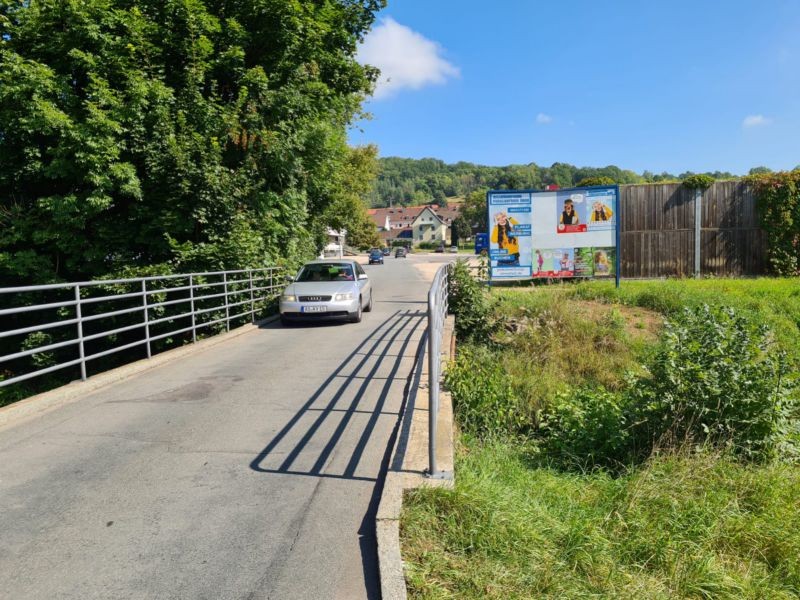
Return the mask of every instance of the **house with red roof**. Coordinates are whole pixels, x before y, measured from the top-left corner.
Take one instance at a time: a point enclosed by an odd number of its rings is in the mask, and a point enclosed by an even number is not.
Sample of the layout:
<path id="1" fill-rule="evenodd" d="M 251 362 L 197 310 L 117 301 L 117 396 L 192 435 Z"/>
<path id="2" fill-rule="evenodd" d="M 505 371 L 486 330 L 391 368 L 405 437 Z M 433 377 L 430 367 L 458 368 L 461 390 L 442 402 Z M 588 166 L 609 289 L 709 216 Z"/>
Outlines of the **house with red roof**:
<path id="1" fill-rule="evenodd" d="M 382 239 L 389 243 L 395 240 L 406 240 L 416 245 L 422 242 L 436 242 L 447 244 L 451 238 L 450 229 L 452 222 L 460 213 L 460 205 L 452 204 L 441 207 L 435 204 L 418 206 L 379 208 L 368 209 L 368 213 L 375 224 Z"/>

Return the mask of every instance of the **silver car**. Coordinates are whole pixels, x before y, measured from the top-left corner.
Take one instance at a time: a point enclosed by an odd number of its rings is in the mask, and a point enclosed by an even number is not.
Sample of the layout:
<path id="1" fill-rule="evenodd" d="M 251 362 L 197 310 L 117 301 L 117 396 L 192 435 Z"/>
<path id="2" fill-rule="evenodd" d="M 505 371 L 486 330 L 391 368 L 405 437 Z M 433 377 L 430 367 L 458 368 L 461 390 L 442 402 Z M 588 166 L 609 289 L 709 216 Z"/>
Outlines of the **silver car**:
<path id="1" fill-rule="evenodd" d="M 373 305 L 372 288 L 368 277 L 361 265 L 356 261 L 348 259 L 324 259 L 310 262 L 304 265 L 283 292 L 280 298 L 279 309 L 281 322 L 285 325 L 297 320 L 338 319 L 346 319 L 352 322 L 360 322 L 364 311 L 371 312 Z"/>

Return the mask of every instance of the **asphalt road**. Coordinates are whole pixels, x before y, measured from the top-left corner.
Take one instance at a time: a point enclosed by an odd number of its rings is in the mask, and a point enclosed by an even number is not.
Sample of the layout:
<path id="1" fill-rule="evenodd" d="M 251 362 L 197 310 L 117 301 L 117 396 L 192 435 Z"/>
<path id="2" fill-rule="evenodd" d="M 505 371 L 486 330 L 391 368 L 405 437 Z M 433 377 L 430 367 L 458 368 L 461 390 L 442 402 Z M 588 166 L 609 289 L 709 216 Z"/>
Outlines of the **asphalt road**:
<path id="1" fill-rule="evenodd" d="M 0 430 L 0 597 L 11 599 L 100 598 L 193 599 L 256 598 L 350 599 L 378 597 L 374 518 L 387 449 L 424 330 L 428 280 L 412 263 L 450 257 L 387 258 L 384 266 L 365 267 L 375 286 L 375 309 L 360 323 L 282 327 L 276 323 L 134 377 L 28 421 Z"/>

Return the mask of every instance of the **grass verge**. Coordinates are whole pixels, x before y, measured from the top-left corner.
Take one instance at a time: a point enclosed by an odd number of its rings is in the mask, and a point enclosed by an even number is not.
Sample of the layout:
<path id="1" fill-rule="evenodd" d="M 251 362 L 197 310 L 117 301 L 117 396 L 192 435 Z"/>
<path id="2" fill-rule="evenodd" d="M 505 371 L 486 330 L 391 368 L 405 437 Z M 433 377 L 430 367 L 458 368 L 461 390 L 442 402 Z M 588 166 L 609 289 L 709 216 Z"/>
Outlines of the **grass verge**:
<path id="1" fill-rule="evenodd" d="M 772 330 L 775 344 L 785 352 L 793 372 L 800 366 L 800 284 L 792 279 L 624 282 L 620 291 L 607 282 L 492 291 L 490 340 L 474 339 L 460 348 L 458 388 L 451 389 L 459 421 L 481 437 L 460 436 L 454 491 L 421 489 L 407 495 L 401 522 L 401 535 L 410 595 L 415 598 L 611 598 L 794 598 L 800 596 L 800 469 L 795 462 L 745 462 L 730 452 L 690 446 L 654 455 L 644 463 L 614 472 L 565 470 L 537 440 L 538 417 L 559 396 L 581 388 L 612 393 L 625 389 L 659 347 L 664 319 L 676 316 L 686 307 L 727 306 Z M 592 427 L 605 427 L 601 418 Z"/>

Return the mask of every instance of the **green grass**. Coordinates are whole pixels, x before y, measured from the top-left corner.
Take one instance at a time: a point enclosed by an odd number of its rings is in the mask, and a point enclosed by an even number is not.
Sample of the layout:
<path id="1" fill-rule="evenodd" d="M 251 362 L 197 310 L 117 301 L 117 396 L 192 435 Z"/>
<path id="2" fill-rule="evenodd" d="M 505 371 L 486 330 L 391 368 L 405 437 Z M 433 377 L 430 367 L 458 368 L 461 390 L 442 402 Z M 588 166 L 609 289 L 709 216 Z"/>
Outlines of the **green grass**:
<path id="1" fill-rule="evenodd" d="M 800 598 L 800 465 L 787 463 L 745 464 L 727 455 L 689 450 L 658 456 L 617 476 L 600 471 L 581 473 L 561 471 L 530 438 L 513 438 L 499 434 L 490 443 L 462 435 L 457 458 L 455 491 L 422 489 L 407 495 L 400 527 L 410 595 L 416 598 Z M 772 329 L 777 344 L 786 352 L 795 370 L 800 366 L 800 283 L 797 279 L 624 281 L 619 291 L 608 281 L 491 291 L 497 325 L 490 347 L 473 346 L 461 355 L 499 363 L 508 379 L 508 386 L 495 386 L 499 399 L 504 389 L 535 427 L 537 413 L 559 392 L 576 387 L 623 389 L 627 373 L 634 373 L 655 348 L 663 319 L 695 305 L 730 306 Z M 480 386 L 463 390 L 481 393 Z M 460 403 L 454 392 L 457 417 Z M 455 367 L 469 371 L 470 363 Z"/>
<path id="2" fill-rule="evenodd" d="M 569 387 L 602 386 L 613 390 L 622 387 L 626 373 L 638 371 L 640 361 L 651 350 L 663 318 L 647 309 L 621 307 L 569 299 L 562 290 L 521 290 L 508 289 L 492 291 L 495 299 L 494 315 L 501 320 L 500 332 L 493 337 L 498 347 L 493 350 L 496 361 L 502 364 L 518 397 L 523 404 L 521 410 L 535 420 L 535 414 L 557 393 Z"/>
<path id="3" fill-rule="evenodd" d="M 694 306 L 702 304 L 731 306 L 740 312 L 765 323 L 774 332 L 776 339 L 789 354 L 795 364 L 800 364 L 800 281 L 796 278 L 760 278 L 756 279 L 687 279 L 656 281 L 623 281 L 619 290 L 615 289 L 612 282 L 596 281 L 573 285 L 559 286 L 551 293 L 560 294 L 567 298 L 583 299 L 646 308 L 668 316 L 681 310 L 685 306 Z"/>
<path id="4" fill-rule="evenodd" d="M 715 455 L 678 455 L 659 458 L 638 471 L 616 479 L 602 473 L 582 475 L 567 474 L 534 465 L 524 449 L 505 442 L 485 446 L 468 441 L 459 454 L 455 491 L 423 489 L 407 494 L 400 526 L 411 598 L 795 598 L 800 591 L 800 471 L 788 465 L 745 466 Z"/>

